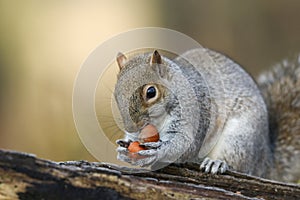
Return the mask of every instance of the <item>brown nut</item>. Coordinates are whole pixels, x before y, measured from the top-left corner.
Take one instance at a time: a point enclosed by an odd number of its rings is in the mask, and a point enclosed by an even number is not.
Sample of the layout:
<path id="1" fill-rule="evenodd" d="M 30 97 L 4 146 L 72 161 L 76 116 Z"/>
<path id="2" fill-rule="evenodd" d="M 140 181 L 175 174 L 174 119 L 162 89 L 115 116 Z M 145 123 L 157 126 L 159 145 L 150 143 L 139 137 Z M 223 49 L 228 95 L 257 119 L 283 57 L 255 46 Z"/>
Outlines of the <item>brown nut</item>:
<path id="1" fill-rule="evenodd" d="M 155 142 L 159 141 L 159 135 L 158 131 L 154 125 L 150 124 L 146 126 L 141 130 L 141 131 L 138 138 L 141 143 L 151 142 Z"/>
<path id="2" fill-rule="evenodd" d="M 142 150 L 146 150 L 146 148 L 142 147 L 138 141 L 133 141 L 135 142 L 131 142 L 128 147 L 129 152 L 133 153 L 137 153 L 137 152 Z"/>

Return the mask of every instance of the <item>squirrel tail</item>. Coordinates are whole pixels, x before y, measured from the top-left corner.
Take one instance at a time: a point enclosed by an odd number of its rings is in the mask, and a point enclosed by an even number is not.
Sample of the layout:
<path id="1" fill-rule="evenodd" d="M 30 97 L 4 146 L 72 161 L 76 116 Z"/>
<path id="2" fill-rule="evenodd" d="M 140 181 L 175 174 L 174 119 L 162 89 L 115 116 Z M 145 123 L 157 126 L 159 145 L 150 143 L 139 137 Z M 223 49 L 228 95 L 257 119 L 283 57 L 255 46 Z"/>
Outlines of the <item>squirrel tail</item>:
<path id="1" fill-rule="evenodd" d="M 263 73 L 258 77 L 257 82 L 267 105 L 269 116 L 269 127 L 271 146 L 273 154 L 273 170 L 270 175 L 276 179 L 287 182 L 296 182 L 300 180 L 300 53 L 296 58 L 285 60 L 275 66 L 271 71 Z"/>

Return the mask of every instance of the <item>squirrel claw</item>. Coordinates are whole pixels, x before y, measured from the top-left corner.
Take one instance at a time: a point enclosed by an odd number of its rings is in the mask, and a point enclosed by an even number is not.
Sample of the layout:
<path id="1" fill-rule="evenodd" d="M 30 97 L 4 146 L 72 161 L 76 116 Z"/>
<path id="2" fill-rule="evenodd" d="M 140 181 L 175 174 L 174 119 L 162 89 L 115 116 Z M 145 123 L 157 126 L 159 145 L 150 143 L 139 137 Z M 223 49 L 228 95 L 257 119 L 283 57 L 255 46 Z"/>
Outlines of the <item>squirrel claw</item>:
<path id="1" fill-rule="evenodd" d="M 128 148 L 129 144 L 133 141 L 129 140 L 119 139 L 115 142 L 121 147 Z"/>
<path id="2" fill-rule="evenodd" d="M 129 152 L 127 148 L 120 146 L 118 147 L 117 148 L 117 153 L 118 151 L 117 158 L 117 159 L 124 162 L 131 163 L 131 159 L 128 155 Z"/>
<path id="3" fill-rule="evenodd" d="M 127 149 L 122 147 L 118 147 L 117 151 L 118 151 L 117 159 L 124 162 L 131 163 L 131 159 L 132 158 L 128 157 L 127 153 L 128 155 L 128 151 Z"/>
<path id="4" fill-rule="evenodd" d="M 128 149 L 124 147 L 120 146 L 118 147 L 117 148 L 117 152 L 120 153 L 124 153 L 122 154 L 126 153 L 124 154 L 128 153 Z"/>
<path id="5" fill-rule="evenodd" d="M 141 145 L 149 149 L 155 149 L 159 148 L 162 144 L 162 141 L 160 140 L 157 142 L 150 142 L 144 143 Z"/>
<path id="6" fill-rule="evenodd" d="M 200 166 L 200 169 L 204 171 L 206 173 L 216 174 L 218 173 L 223 174 L 228 168 L 228 166 L 226 162 L 219 160 L 213 160 L 207 157 L 207 158 L 204 159 Z"/>

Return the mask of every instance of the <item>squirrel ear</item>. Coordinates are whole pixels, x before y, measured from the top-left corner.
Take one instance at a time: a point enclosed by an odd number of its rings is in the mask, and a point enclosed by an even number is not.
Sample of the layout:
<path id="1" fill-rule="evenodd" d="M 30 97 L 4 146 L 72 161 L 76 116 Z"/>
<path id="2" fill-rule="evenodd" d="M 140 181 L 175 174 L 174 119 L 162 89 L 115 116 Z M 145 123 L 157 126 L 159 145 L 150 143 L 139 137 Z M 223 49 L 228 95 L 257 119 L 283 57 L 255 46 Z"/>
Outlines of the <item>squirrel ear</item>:
<path id="1" fill-rule="evenodd" d="M 125 55 L 119 52 L 117 55 L 116 60 L 118 64 L 120 70 L 122 70 L 127 59 Z"/>
<path id="2" fill-rule="evenodd" d="M 161 57 L 157 50 L 155 50 L 152 55 L 151 57 L 150 64 L 161 64 L 162 62 Z"/>
<path id="3" fill-rule="evenodd" d="M 152 65 L 152 67 L 157 73 L 161 78 L 168 78 L 168 67 L 164 65 L 162 65 L 162 61 L 161 56 L 158 52 L 156 49 L 151 56 L 150 65 Z"/>

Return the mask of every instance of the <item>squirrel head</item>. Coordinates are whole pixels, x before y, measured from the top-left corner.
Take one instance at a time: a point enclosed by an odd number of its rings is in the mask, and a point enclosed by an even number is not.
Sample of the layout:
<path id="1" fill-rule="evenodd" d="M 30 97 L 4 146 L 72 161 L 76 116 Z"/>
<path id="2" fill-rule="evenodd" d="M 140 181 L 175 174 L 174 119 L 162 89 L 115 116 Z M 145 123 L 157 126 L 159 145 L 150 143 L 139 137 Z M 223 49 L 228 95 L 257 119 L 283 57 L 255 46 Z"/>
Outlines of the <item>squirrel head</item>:
<path id="1" fill-rule="evenodd" d="M 156 50 L 152 53 L 147 53 L 139 54 L 128 58 L 121 53 L 118 54 L 116 60 L 119 67 L 118 79 L 114 93 L 124 124 L 126 132 L 137 132 L 144 126 L 149 123 L 159 126 L 159 121 L 163 121 L 163 119 L 166 114 L 167 100 L 169 92 L 164 83 L 169 79 L 168 66 L 160 54 Z"/>

